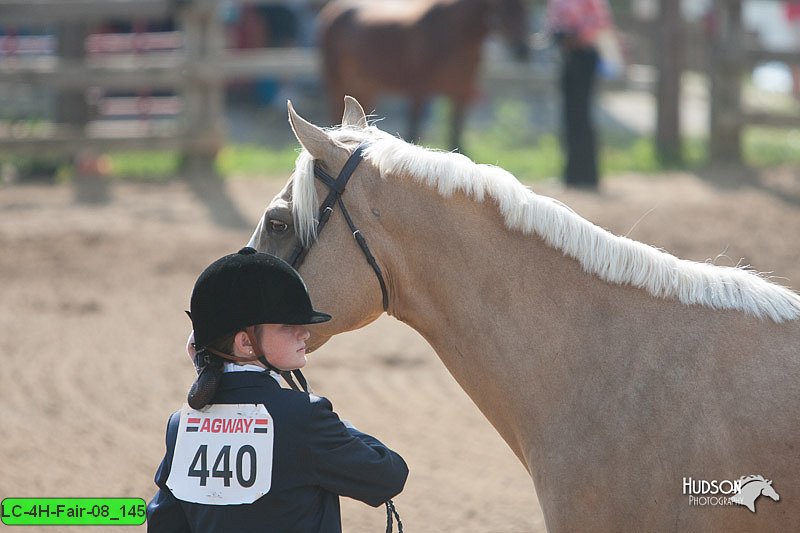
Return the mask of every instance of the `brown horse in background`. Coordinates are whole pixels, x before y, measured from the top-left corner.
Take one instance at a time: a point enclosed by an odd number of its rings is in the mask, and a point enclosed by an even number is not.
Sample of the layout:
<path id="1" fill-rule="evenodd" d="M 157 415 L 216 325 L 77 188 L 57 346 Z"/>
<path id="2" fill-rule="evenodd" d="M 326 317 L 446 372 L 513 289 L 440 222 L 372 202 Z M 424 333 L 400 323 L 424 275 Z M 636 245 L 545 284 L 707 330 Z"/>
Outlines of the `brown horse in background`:
<path id="1" fill-rule="evenodd" d="M 377 95 L 383 93 L 399 94 L 410 98 L 408 141 L 418 140 L 422 112 L 425 102 L 434 95 L 444 95 L 450 99 L 452 108 L 450 147 L 460 149 L 465 110 L 475 92 L 483 44 L 494 18 L 518 60 L 526 60 L 529 53 L 526 8 L 522 0 L 399 0 L 356 2 L 345 0 L 333 0 L 320 12 L 319 37 L 324 73 L 332 120 L 338 121 L 343 112 L 343 98 L 346 93 L 357 98 L 367 110 L 373 110 Z"/>

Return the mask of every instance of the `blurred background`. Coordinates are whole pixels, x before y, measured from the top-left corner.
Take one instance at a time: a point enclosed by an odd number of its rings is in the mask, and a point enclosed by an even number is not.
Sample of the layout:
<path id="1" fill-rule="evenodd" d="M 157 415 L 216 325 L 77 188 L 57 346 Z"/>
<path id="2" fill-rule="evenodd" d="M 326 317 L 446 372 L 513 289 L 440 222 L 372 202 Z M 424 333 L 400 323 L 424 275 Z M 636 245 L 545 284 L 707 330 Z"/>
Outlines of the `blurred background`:
<path id="1" fill-rule="evenodd" d="M 287 98 L 309 119 L 323 126 L 335 123 L 328 112 L 316 29 L 325 0 L 151 0 L 105 2 L 101 0 L 0 0 L 0 159 L 3 183 L 21 180 L 67 180 L 84 174 L 151 181 L 209 173 L 223 176 L 285 174 L 294 156 L 295 143 L 285 122 Z M 720 162 L 759 167 L 800 162 L 799 120 L 800 14 L 791 2 L 767 0 L 610 0 L 620 58 L 602 65 L 595 115 L 600 135 L 600 164 L 603 174 L 703 167 Z M 558 176 L 563 159 L 559 142 L 558 52 L 547 30 L 545 0 L 528 0 L 526 19 L 531 52 L 525 62 L 515 62 L 497 30 L 484 41 L 478 91 L 473 97 L 465 119 L 464 149 L 474 160 L 499 164 L 526 181 Z M 448 100 L 435 97 L 425 106 L 420 143 L 447 148 Z M 397 94 L 381 94 L 372 110 L 383 130 L 404 134 L 407 102 Z"/>
<path id="2" fill-rule="evenodd" d="M 153 497 L 155 470 L 164 453 L 164 428 L 169 413 L 180 407 L 196 374 L 183 349 L 191 325 L 184 314 L 195 278 L 209 262 L 244 245 L 271 198 L 281 190 L 293 168 L 298 148 L 287 122 L 287 98 L 301 115 L 322 126 L 332 125 L 318 39 L 319 15 L 329 2 L 318 0 L 0 0 L 0 497 Z M 602 53 L 594 102 L 602 183 L 598 191 L 563 187 L 559 80 L 562 56 L 548 31 L 546 0 L 524 1 L 527 55 L 522 62 L 491 16 L 476 84 L 464 120 L 462 149 L 475 161 L 501 165 L 539 193 L 557 198 L 596 224 L 685 258 L 725 265 L 750 265 L 788 286 L 800 286 L 797 236 L 800 232 L 800 13 L 795 3 L 772 0 L 610 0 L 613 18 L 612 53 Z M 417 333 L 386 315 L 360 331 L 339 335 L 311 355 L 306 374 L 315 392 L 330 398 L 339 413 L 401 452 L 412 468 L 407 488 L 396 501 L 408 531 L 537 532 L 546 530 L 529 475 Z M 422 106 L 419 143 L 450 150 L 450 100 L 436 97 Z M 370 109 L 382 130 L 406 136 L 408 101 L 400 94 L 380 94 Z M 345 499 L 342 503 L 344 531 L 382 531 L 385 513 Z M 363 260 L 355 247 L 342 260 Z M 416 52 L 434 57 L 444 46 Z M 396 56 L 391 48 L 384 54 L 391 68 Z M 75 529 L 47 527 L 49 533 Z"/>

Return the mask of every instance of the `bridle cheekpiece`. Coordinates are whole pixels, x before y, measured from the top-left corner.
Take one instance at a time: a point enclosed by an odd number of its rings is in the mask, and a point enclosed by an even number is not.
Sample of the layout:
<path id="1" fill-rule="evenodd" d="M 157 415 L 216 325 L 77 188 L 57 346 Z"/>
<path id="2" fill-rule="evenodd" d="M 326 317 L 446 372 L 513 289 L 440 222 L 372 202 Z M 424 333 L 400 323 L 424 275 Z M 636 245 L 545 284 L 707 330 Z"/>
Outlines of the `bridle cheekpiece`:
<path id="1" fill-rule="evenodd" d="M 352 153 L 335 179 L 325 172 L 315 160 L 314 167 L 314 176 L 321 181 L 329 188 L 329 192 L 319 209 L 316 232 L 318 238 L 331 216 L 334 207 L 337 203 L 359 247 L 362 251 L 368 263 L 375 273 L 381 289 L 383 310 L 388 311 L 388 290 L 380 268 L 370 250 L 363 235 L 355 225 L 343 201 L 342 197 L 349 179 L 363 158 L 363 154 L 366 144 L 362 143 Z M 305 246 L 299 241 L 287 262 L 297 270 L 302 264 L 313 243 Z"/>

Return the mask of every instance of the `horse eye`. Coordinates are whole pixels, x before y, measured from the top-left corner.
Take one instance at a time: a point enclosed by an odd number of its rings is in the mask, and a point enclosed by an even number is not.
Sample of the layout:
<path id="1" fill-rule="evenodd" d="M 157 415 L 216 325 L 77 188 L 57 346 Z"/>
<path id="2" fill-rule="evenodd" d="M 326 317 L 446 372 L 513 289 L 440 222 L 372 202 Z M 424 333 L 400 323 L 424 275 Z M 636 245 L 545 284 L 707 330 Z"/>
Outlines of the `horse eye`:
<path id="1" fill-rule="evenodd" d="M 270 230 L 279 233 L 283 232 L 287 230 L 288 226 L 287 224 L 281 221 L 272 219 L 274 220 L 269 220 Z"/>

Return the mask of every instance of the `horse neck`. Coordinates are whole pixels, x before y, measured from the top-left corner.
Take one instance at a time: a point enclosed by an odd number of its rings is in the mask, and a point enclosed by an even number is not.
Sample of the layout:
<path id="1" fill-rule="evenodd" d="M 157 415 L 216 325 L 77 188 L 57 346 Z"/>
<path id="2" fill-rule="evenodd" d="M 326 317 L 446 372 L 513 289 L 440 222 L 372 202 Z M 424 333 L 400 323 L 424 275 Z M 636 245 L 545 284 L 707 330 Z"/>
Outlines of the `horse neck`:
<path id="1" fill-rule="evenodd" d="M 748 483 L 742 486 L 741 493 L 753 499 L 757 498 L 765 487 L 767 485 L 761 481 L 755 480 Z"/>
<path id="2" fill-rule="evenodd" d="M 755 501 L 761 494 L 761 487 L 756 483 L 744 485 L 738 495 L 739 503 L 749 507 L 753 505 Z"/>
<path id="3" fill-rule="evenodd" d="M 482 205 L 460 193 L 446 199 L 433 190 L 407 180 L 398 180 L 388 197 L 395 206 L 403 206 L 403 221 L 386 224 L 387 240 L 381 254 L 386 263 L 392 296 L 391 314 L 418 331 L 431 345 L 451 373 L 524 463 L 532 435 L 519 433 L 537 428 L 532 413 L 543 413 L 550 395 L 529 381 L 531 377 L 553 383 L 558 376 L 548 376 L 545 361 L 550 359 L 550 347 L 564 344 L 565 337 L 572 335 L 566 311 L 577 306 L 600 284 L 596 279 L 582 272 L 576 262 L 568 259 L 536 237 L 506 229 L 503 217 L 487 198 Z"/>
<path id="4" fill-rule="evenodd" d="M 676 300 L 655 298 L 642 289 L 610 283 L 583 271 L 579 263 L 535 236 L 508 230 L 492 199 L 479 203 L 458 192 L 446 198 L 433 189 L 408 179 L 385 179 L 381 195 L 390 204 L 382 206 L 382 231 L 376 227 L 375 252 L 384 267 L 391 294 L 390 313 L 419 332 L 430 344 L 454 377 L 530 471 L 538 487 L 573 467 L 559 464 L 559 458 L 582 453 L 581 441 L 592 434 L 597 446 L 613 448 L 617 433 L 609 429 L 648 425 L 641 413 L 658 411 L 664 394 L 678 394 L 687 405 L 707 405 L 707 421 L 715 420 L 714 410 L 705 401 L 708 382 L 722 390 L 747 389 L 752 374 L 719 374 L 719 367 L 738 368 L 749 363 L 746 358 L 755 353 L 764 362 L 757 374 L 768 386 L 782 387 L 783 377 L 771 368 L 780 368 L 787 356 L 784 347 L 796 342 L 796 325 L 765 323 L 739 312 L 723 312 L 700 306 L 687 306 Z M 638 406 L 603 419 L 604 431 L 597 431 L 597 405 L 606 405 L 608 397 L 637 399 Z M 712 427 L 693 426 L 706 437 L 714 433 L 717 446 L 725 453 L 743 445 L 740 440 L 730 440 L 728 426 Z M 640 393 L 643 386 L 661 390 L 645 396 Z M 724 401 L 715 408 L 729 409 Z"/>

